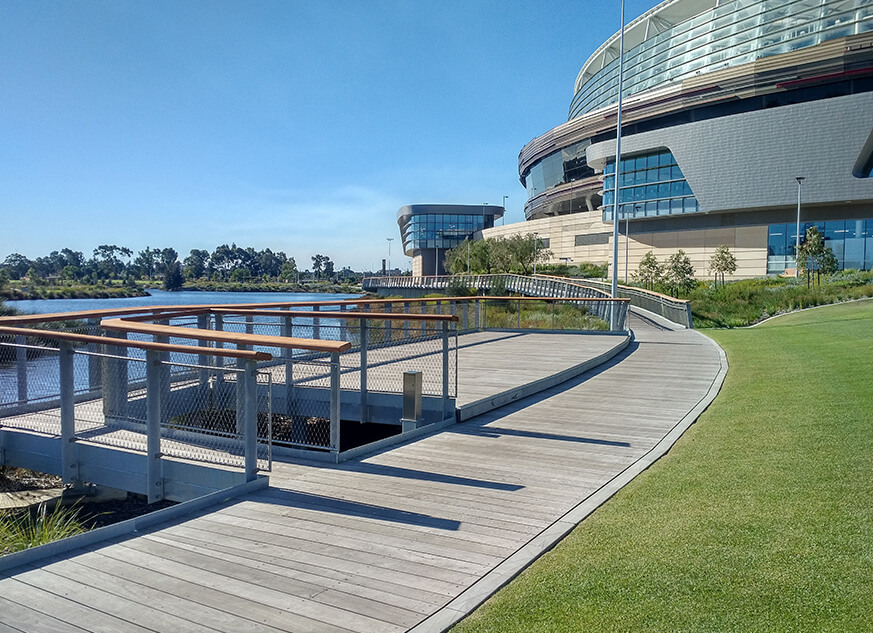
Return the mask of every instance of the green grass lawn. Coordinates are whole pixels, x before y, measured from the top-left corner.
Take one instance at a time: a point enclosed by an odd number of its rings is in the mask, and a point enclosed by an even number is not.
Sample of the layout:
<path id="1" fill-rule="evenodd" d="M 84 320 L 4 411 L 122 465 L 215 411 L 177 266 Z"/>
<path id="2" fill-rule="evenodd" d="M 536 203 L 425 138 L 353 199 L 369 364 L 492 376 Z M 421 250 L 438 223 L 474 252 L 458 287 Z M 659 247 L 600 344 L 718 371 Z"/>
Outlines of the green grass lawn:
<path id="1" fill-rule="evenodd" d="M 752 329 L 707 331 L 727 352 L 730 368 L 720 395 L 668 454 L 588 518 L 575 531 L 452 631 L 456 632 L 625 631 L 873 631 L 873 300 L 797 312 Z"/>

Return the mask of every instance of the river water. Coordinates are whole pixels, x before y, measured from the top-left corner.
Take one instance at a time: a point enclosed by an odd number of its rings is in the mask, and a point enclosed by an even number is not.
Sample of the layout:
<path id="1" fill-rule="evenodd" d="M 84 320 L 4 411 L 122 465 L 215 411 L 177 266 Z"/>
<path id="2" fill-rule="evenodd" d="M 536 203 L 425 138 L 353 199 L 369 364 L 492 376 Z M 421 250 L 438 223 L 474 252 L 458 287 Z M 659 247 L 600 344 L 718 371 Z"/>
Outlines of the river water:
<path id="1" fill-rule="evenodd" d="M 166 291 L 150 289 L 151 296 L 141 297 L 105 299 L 59 299 L 6 301 L 6 305 L 27 313 L 45 314 L 51 313 L 163 305 L 232 304 L 295 301 L 307 302 L 312 301 L 337 301 L 362 296 L 358 294 L 253 292 Z"/>

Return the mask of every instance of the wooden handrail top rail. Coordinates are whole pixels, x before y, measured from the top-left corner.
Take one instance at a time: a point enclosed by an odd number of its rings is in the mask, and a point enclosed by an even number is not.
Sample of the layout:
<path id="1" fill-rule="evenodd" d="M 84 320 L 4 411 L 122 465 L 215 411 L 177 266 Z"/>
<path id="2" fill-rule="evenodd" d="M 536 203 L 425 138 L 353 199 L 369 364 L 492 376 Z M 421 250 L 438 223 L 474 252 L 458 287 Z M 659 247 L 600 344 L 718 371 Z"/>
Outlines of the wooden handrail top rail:
<path id="1" fill-rule="evenodd" d="M 673 302 L 687 304 L 691 300 L 684 300 L 643 288 L 618 284 L 617 287 L 628 290 L 641 292 L 648 295 L 652 295 L 656 297 L 669 300 Z M 586 282 L 585 278 L 579 279 L 568 277 L 561 277 L 549 275 L 536 274 L 535 278 L 543 277 L 549 279 L 559 280 L 577 285 L 584 286 Z M 589 283 L 593 281 L 606 285 L 610 283 L 592 279 Z"/>
<path id="2" fill-rule="evenodd" d="M 0 326 L 0 334 L 21 335 L 48 339 L 124 347 L 165 352 L 174 352 L 190 354 L 201 354 L 250 360 L 272 360 L 272 355 L 266 352 L 247 350 L 240 350 L 229 348 L 207 348 L 195 346 L 132 340 L 74 333 L 70 332 L 25 328 Z"/>
<path id="3" fill-rule="evenodd" d="M 624 298 L 598 297 L 547 297 L 525 296 L 504 296 L 476 295 L 475 296 L 451 297 L 409 298 L 371 299 L 357 301 L 351 300 L 346 304 L 362 305 L 373 304 L 421 303 L 426 302 L 435 303 L 480 301 L 487 300 L 511 300 L 534 301 L 617 301 L 621 302 L 629 300 Z M 332 315 L 340 312 L 336 311 L 316 313 L 322 316 L 328 314 Z"/>
<path id="4" fill-rule="evenodd" d="M 228 343 L 239 345 L 255 345 L 269 347 L 300 349 L 311 351 L 334 353 L 343 353 L 352 347 L 350 342 L 333 341 L 240 333 L 226 332 L 176 326 L 168 326 L 146 323 L 133 322 L 120 319 L 110 319 L 101 321 L 101 326 L 105 329 L 115 331 L 132 332 L 162 336 Z"/>
<path id="5" fill-rule="evenodd" d="M 457 316 L 448 314 L 443 315 L 402 313 L 383 313 L 352 311 L 310 311 L 258 310 L 242 310 L 230 308 L 219 308 L 212 311 L 217 314 L 222 314 L 246 316 L 282 316 L 306 318 L 325 318 L 352 320 L 350 319 L 413 321 L 433 321 L 440 322 L 444 321 L 455 322 L 459 320 Z"/>
<path id="6" fill-rule="evenodd" d="M 122 316 L 164 312 L 169 310 L 178 311 L 182 310 L 194 312 L 208 310 L 209 306 L 192 306 L 186 309 L 181 306 L 147 306 L 143 307 L 120 308 L 108 310 L 91 310 L 59 313 L 31 314 L 0 317 L 0 326 L 30 323 L 93 319 L 111 316 Z"/>

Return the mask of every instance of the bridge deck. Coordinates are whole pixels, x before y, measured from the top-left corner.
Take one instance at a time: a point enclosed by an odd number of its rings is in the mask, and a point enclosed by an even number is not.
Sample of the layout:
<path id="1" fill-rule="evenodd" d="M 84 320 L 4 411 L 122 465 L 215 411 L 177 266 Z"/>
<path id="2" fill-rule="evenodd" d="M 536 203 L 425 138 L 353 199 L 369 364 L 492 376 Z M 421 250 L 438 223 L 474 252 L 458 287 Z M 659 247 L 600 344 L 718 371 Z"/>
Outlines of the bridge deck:
<path id="1" fill-rule="evenodd" d="M 615 359 L 577 379 L 413 443 L 340 465 L 275 463 L 271 487 L 135 536 L 96 546 L 6 574 L 0 581 L 0 630 L 45 631 L 439 631 L 479 601 L 580 519 L 603 494 L 611 494 L 634 469 L 641 468 L 677 437 L 717 386 L 723 365 L 718 349 L 697 331 L 665 331 L 635 319 L 636 341 Z M 541 352 L 492 361 L 489 366 L 527 368 Z"/>

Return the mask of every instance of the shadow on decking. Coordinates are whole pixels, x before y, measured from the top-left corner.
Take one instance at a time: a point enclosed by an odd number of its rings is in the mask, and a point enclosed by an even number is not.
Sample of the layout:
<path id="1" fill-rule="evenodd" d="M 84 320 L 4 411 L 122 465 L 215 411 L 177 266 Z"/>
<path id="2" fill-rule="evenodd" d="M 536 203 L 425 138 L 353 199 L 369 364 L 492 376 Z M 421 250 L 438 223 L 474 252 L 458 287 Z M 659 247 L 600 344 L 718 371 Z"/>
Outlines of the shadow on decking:
<path id="1" fill-rule="evenodd" d="M 459 521 L 441 518 L 419 513 L 398 510 L 382 506 L 350 501 L 321 495 L 272 488 L 264 492 L 254 494 L 246 500 L 256 503 L 264 503 L 351 516 L 367 518 L 397 523 L 422 526 L 443 530 L 457 531 L 461 525 Z"/>
<path id="2" fill-rule="evenodd" d="M 484 425 L 477 428 L 466 428 L 452 429 L 448 432 L 466 435 L 472 435 L 489 438 L 497 438 L 501 436 L 511 436 L 579 443 L 619 447 L 630 447 L 631 443 L 613 441 L 559 434 L 518 430 Z"/>

